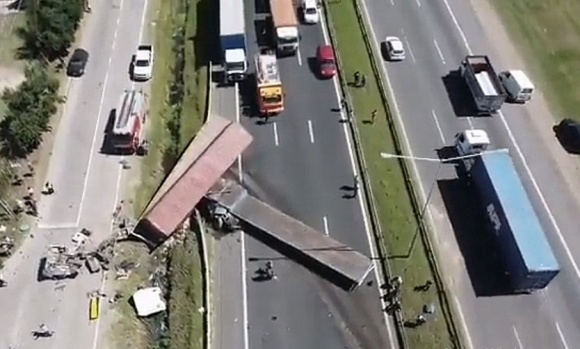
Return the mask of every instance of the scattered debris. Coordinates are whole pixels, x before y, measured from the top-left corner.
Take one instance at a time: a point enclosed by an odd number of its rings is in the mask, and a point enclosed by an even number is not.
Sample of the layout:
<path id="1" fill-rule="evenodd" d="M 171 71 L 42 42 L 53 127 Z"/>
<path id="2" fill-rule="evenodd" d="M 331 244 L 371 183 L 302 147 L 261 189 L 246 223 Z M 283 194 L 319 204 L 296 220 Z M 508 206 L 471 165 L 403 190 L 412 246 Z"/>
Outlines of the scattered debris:
<path id="1" fill-rule="evenodd" d="M 70 253 L 67 247 L 60 245 L 51 245 L 48 249 L 47 256 L 41 260 L 41 273 L 42 279 L 50 279 L 54 280 L 69 279 L 75 278 L 78 274 L 83 264 L 83 257 L 82 253 Z"/>
<path id="2" fill-rule="evenodd" d="M 15 246 L 15 244 L 14 239 L 8 236 L 5 236 L 0 242 L 0 256 L 3 257 L 7 257 L 11 255 Z"/>

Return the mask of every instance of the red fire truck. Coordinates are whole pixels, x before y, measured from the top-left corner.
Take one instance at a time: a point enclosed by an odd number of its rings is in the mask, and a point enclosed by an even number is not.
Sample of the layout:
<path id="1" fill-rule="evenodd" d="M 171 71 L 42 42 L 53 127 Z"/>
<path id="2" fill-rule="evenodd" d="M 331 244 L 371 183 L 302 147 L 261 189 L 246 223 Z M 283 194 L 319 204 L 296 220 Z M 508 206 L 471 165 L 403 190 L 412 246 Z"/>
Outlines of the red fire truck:
<path id="1" fill-rule="evenodd" d="M 114 122 L 107 135 L 107 143 L 109 147 L 114 153 L 125 154 L 135 154 L 140 148 L 144 146 L 144 139 L 145 125 L 147 114 L 146 99 L 145 95 L 142 91 L 132 90 L 125 90 L 121 98 L 117 108 L 114 112 Z"/>

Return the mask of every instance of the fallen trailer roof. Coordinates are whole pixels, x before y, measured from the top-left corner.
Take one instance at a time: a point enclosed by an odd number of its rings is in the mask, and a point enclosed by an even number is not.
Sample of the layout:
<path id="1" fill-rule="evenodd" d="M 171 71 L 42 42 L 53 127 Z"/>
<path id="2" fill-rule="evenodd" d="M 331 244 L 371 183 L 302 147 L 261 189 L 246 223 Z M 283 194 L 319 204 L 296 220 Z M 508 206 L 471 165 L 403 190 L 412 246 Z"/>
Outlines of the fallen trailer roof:
<path id="1" fill-rule="evenodd" d="M 200 130 L 183 154 L 152 199 L 135 228 L 134 234 L 143 237 L 151 246 L 157 246 L 167 239 L 191 213 L 197 204 L 211 187 L 216 183 L 252 141 L 252 136 L 239 124 L 217 116 L 212 116 Z"/>
<path id="2" fill-rule="evenodd" d="M 272 207 L 264 202 L 252 196 L 236 182 L 230 182 L 209 193 L 207 197 L 217 202 L 228 209 L 230 213 L 249 224 L 279 243 L 312 262 L 315 262 L 316 266 L 329 270 L 338 277 L 338 282 L 343 288 L 345 282 L 348 284 L 346 288 L 352 291 L 363 282 L 375 265 L 370 258 L 356 251 L 342 243 L 318 231 Z"/>

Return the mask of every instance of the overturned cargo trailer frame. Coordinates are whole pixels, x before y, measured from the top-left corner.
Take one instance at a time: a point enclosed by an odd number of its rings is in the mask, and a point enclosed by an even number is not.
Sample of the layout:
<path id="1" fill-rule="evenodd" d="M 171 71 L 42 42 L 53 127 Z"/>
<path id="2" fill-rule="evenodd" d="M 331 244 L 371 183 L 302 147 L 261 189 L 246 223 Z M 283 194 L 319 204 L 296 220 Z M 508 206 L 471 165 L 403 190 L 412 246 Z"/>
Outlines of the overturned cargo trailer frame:
<path id="1" fill-rule="evenodd" d="M 245 189 L 235 182 L 229 182 L 216 190 L 212 191 L 207 197 L 228 209 L 231 214 L 255 228 L 262 239 L 280 252 L 298 261 L 317 272 L 342 288 L 351 291 L 361 285 L 374 267 L 373 261 L 368 257 L 338 241 L 318 231 L 272 207 L 264 202 L 249 194 Z"/>

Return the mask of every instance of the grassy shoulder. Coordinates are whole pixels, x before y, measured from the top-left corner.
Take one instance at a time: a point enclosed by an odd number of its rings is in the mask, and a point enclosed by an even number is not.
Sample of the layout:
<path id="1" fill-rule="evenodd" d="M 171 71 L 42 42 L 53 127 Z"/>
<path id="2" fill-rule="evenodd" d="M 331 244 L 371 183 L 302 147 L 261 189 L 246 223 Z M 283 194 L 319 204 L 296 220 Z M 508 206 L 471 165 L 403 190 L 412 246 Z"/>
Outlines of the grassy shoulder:
<path id="1" fill-rule="evenodd" d="M 560 116 L 570 117 L 580 120 L 580 91 L 577 87 L 580 82 L 580 20 L 577 14 L 580 13 L 580 2 L 576 0 L 562 0 L 554 2 L 538 0 L 493 0 L 492 3 L 508 29 L 513 40 L 522 49 L 526 57 L 531 57 L 526 61 L 540 79 L 543 93 L 547 95 L 551 103 Z"/>
<path id="2" fill-rule="evenodd" d="M 350 80 L 356 70 L 368 76 L 367 87 L 359 88 L 348 87 L 360 136 L 380 220 L 380 224 L 384 234 L 383 239 L 390 257 L 390 265 L 394 274 L 402 276 L 404 283 L 401 296 L 404 319 L 414 320 L 421 312 L 424 305 L 430 303 L 436 304 L 438 315 L 421 327 L 405 330 L 410 348 L 453 348 L 445 320 L 441 314 L 439 301 L 435 289 L 428 292 L 415 292 L 413 288 L 433 279 L 432 273 L 420 238 L 411 250 L 412 241 L 418 231 L 418 225 L 414 217 L 410 196 L 405 187 L 403 174 L 398 161 L 380 158 L 380 152 L 395 153 L 393 135 L 389 133 L 386 111 L 382 104 L 380 93 L 372 72 L 370 58 L 362 53 L 366 51 L 362 33 L 359 29 L 354 3 L 349 0 L 329 1 L 330 18 L 337 41 L 337 45 L 345 76 Z M 374 108 L 378 111 L 376 121 L 372 124 L 368 123 Z"/>

